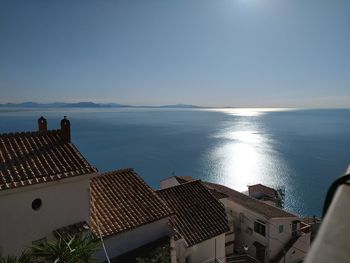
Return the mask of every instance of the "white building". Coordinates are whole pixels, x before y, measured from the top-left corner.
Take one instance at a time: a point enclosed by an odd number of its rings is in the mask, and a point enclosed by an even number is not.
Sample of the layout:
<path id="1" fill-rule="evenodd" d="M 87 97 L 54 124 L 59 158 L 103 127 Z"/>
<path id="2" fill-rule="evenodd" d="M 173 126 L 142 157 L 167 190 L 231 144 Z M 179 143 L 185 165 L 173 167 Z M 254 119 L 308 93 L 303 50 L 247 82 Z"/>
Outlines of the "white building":
<path id="1" fill-rule="evenodd" d="M 39 131 L 35 132 L 0 134 L 0 256 L 19 255 L 28 247 L 55 238 L 55 234 L 64 232 L 90 230 L 97 237 L 103 237 L 108 256 L 112 258 L 128 252 L 164 237 L 168 237 L 174 234 L 168 223 L 171 212 L 163 200 L 131 169 L 118 170 L 102 174 L 97 173 L 97 169 L 91 166 L 71 142 L 70 123 L 65 117 L 61 122 L 61 130 L 47 130 L 47 122 L 42 116 L 38 121 Z M 101 261 L 106 261 L 106 255 L 102 249 L 95 253 Z"/>
<path id="2" fill-rule="evenodd" d="M 287 212 L 274 206 L 265 203 L 222 185 L 207 182 L 203 182 L 206 187 L 224 204 L 227 214 L 232 220 L 235 227 L 235 253 L 245 253 L 244 246 L 248 249 L 247 254 L 262 262 L 284 262 L 288 263 L 301 262 L 305 256 L 310 246 L 310 235 L 309 226 L 303 223 L 298 216 Z M 165 179 L 161 183 L 161 187 L 168 187 L 171 185 L 181 184 L 185 182 L 193 181 L 194 179 L 190 177 L 180 177 L 176 176 Z"/>
<path id="3" fill-rule="evenodd" d="M 47 122 L 42 116 L 38 121 L 39 131 L 33 132 L 0 134 L 0 256 L 19 255 L 25 248 L 52 238 L 57 231 L 78 228 L 90 228 L 95 235 L 103 238 L 108 257 L 114 258 L 166 237 L 172 236 L 176 231 L 174 248 L 171 252 L 172 263 L 200 263 L 217 258 L 223 261 L 229 256 L 247 246 L 248 254 L 263 262 L 299 262 L 304 256 L 310 245 L 310 236 L 307 225 L 303 225 L 299 217 L 223 186 L 205 182 L 195 181 L 190 177 L 171 177 L 161 182 L 162 190 L 155 192 L 131 169 L 118 170 L 99 175 L 96 168 L 92 167 L 71 142 L 70 123 L 65 117 L 61 122 L 61 130 L 47 130 Z M 102 262 L 106 259 L 105 251 L 101 250 L 95 253 Z M 235 234 L 231 226 L 235 225 Z"/>
<path id="4" fill-rule="evenodd" d="M 199 180 L 190 182 L 174 186 L 159 190 L 157 193 L 167 204 L 174 213 L 170 219 L 170 224 L 176 232 L 175 239 L 176 258 L 178 263 L 191 263 L 214 262 L 215 257 L 225 263 L 225 233 L 229 231 L 228 224 L 224 207 L 206 188 Z"/>
<path id="5" fill-rule="evenodd" d="M 65 117 L 61 122 L 61 129 L 48 131 L 46 121 L 42 116 L 38 121 L 40 131 L 34 132 L 0 134 L 0 252 L 1 256 L 18 255 L 26 248 L 35 243 L 39 243 L 53 236 L 53 231 L 69 225 L 80 224 L 89 220 L 89 180 L 97 170 L 89 164 L 70 141 L 70 123 Z"/>

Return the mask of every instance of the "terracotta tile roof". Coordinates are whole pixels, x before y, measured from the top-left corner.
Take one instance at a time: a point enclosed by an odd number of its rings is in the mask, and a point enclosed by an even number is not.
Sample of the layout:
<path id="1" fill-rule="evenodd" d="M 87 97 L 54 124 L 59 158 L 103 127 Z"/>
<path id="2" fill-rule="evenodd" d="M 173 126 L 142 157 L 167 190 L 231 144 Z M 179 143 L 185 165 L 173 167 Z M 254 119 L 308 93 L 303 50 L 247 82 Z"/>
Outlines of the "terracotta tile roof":
<path id="1" fill-rule="evenodd" d="M 276 190 L 274 189 L 261 184 L 254 184 L 256 185 L 252 185 L 248 186 L 249 196 L 260 193 L 264 195 L 273 199 L 278 198 L 278 195 Z"/>
<path id="2" fill-rule="evenodd" d="M 97 170 L 90 165 L 73 144 L 65 141 L 62 137 L 61 130 L 54 130 L 43 132 L 28 132 L 16 133 L 0 134 L 0 190 L 8 189 L 35 184 L 47 182 L 80 175 L 96 172 Z"/>
<path id="3" fill-rule="evenodd" d="M 212 188 L 208 188 L 208 189 L 216 199 L 220 200 L 221 199 L 229 197 L 226 194 L 216 190 L 217 189 Z M 186 183 L 191 181 L 195 181 L 195 179 L 193 177 L 189 176 L 175 176 L 176 180 L 181 184 Z"/>
<path id="4" fill-rule="evenodd" d="M 157 191 L 157 194 L 162 197 L 174 212 L 174 214 L 170 220 L 171 224 L 180 236 L 184 238 L 189 247 L 226 232 L 229 230 L 224 206 L 206 189 L 206 187 L 199 181 L 193 181 Z"/>
<path id="5" fill-rule="evenodd" d="M 133 229 L 140 226 L 156 221 L 169 216 L 171 211 L 166 204 L 137 174 L 133 169 L 125 169 L 123 170 L 117 170 L 102 174 L 92 178 L 90 183 L 91 203 L 91 227 L 95 235 L 98 235 L 100 229 L 101 233 L 104 237 L 116 234 Z"/>
<path id="6" fill-rule="evenodd" d="M 228 196 L 229 199 L 239 204 L 268 218 L 294 217 L 299 217 L 296 215 L 288 212 L 284 210 L 271 205 L 269 205 L 261 201 L 254 198 L 248 196 L 228 187 L 218 184 L 207 182 L 202 182 L 209 190 L 214 189 Z M 180 177 L 184 180 L 186 178 Z"/>
<path id="7" fill-rule="evenodd" d="M 248 196 L 237 191 L 222 185 L 207 182 L 206 185 L 224 193 L 228 195 L 229 197 L 228 198 L 239 204 L 256 212 L 268 218 L 294 217 L 298 217 L 298 216 L 276 207 L 265 203 L 261 201 L 254 198 Z"/>

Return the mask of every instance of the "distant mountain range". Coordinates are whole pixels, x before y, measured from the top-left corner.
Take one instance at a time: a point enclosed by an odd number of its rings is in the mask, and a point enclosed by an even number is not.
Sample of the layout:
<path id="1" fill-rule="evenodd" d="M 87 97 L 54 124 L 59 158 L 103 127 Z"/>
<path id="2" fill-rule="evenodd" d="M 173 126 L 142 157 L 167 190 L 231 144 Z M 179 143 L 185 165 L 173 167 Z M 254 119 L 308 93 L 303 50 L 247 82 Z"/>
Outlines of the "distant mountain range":
<path id="1" fill-rule="evenodd" d="M 127 105 L 115 103 L 102 103 L 86 102 L 66 103 L 62 102 L 48 103 L 25 102 L 24 102 L 22 103 L 8 103 L 0 104 L 0 107 L 4 107 L 25 108 L 201 108 L 203 107 L 193 105 L 181 104 L 168 105 L 156 106 L 141 106 Z"/>

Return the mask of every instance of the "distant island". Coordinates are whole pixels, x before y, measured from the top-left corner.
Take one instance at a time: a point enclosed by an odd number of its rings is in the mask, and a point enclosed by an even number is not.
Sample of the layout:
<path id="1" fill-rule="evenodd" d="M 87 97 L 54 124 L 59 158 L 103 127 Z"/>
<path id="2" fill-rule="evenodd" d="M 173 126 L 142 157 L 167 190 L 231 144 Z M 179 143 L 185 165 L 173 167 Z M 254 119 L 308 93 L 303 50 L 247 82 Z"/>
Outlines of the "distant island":
<path id="1" fill-rule="evenodd" d="M 0 104 L 0 107 L 5 108 L 204 108 L 199 106 L 194 105 L 182 104 L 167 105 L 155 106 L 141 106 L 129 105 L 114 103 L 106 103 L 84 102 L 68 103 L 62 102 L 48 103 L 26 102 L 21 103 L 6 103 Z"/>

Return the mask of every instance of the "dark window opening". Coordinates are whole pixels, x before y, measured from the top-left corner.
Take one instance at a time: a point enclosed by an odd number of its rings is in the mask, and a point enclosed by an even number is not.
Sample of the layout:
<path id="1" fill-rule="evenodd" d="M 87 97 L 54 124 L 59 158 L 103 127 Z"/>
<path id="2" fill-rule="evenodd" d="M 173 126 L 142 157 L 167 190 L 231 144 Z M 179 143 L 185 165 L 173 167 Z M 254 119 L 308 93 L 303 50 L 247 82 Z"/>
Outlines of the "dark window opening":
<path id="1" fill-rule="evenodd" d="M 279 225 L 279 233 L 282 233 L 284 230 L 284 226 L 283 225 Z"/>
<path id="2" fill-rule="evenodd" d="M 42 204 L 42 203 L 41 199 L 37 198 L 38 199 L 33 200 L 32 205 L 32 209 L 36 211 L 37 210 L 39 210 Z"/>
<path id="3" fill-rule="evenodd" d="M 258 222 L 254 222 L 254 232 L 256 232 L 262 235 L 263 236 L 267 235 L 266 234 L 266 227 L 265 225 Z"/>

